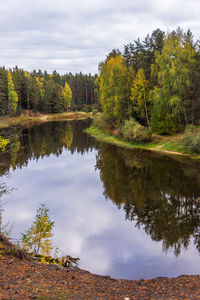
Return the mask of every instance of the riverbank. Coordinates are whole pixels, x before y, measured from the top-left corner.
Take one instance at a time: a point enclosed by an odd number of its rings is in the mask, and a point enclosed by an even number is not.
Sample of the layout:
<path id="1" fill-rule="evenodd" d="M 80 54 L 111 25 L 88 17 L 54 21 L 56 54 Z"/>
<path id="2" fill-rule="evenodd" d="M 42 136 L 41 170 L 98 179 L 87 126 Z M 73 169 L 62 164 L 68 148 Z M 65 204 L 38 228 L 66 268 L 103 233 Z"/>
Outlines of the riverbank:
<path id="1" fill-rule="evenodd" d="M 200 275 L 181 276 L 176 278 L 161 277 L 147 280 L 127 280 L 113 279 L 108 276 L 99 276 L 77 268 L 62 268 L 55 265 L 44 264 L 36 262 L 23 255 L 23 253 L 17 252 L 16 248 L 11 243 L 7 243 L 0 234 L 0 268 L 1 272 L 0 281 L 0 299 L 199 299 L 200 291 Z"/>
<path id="2" fill-rule="evenodd" d="M 181 134 L 174 136 L 165 136 L 153 135 L 152 137 L 152 141 L 147 143 L 136 143 L 124 141 L 124 140 L 112 134 L 108 131 L 103 131 L 96 127 L 92 125 L 85 131 L 88 133 L 92 136 L 96 138 L 97 140 L 115 145 L 120 147 L 132 149 L 143 149 L 151 151 L 154 151 L 166 154 L 182 156 L 184 156 L 199 160 L 200 156 L 198 155 L 193 155 L 189 153 L 186 152 L 181 146 L 179 142 L 181 138 Z"/>
<path id="3" fill-rule="evenodd" d="M 43 122 L 48 121 L 67 120 L 76 120 L 74 119 L 80 120 L 90 118 L 92 118 L 92 113 L 78 112 L 69 112 L 54 114 L 47 114 L 35 113 L 31 111 L 25 111 L 25 112 L 20 115 L 21 116 L 14 117 L 6 116 L 0 117 L 0 129 L 10 127 L 8 126 L 22 125 L 26 123 L 33 122 Z"/>

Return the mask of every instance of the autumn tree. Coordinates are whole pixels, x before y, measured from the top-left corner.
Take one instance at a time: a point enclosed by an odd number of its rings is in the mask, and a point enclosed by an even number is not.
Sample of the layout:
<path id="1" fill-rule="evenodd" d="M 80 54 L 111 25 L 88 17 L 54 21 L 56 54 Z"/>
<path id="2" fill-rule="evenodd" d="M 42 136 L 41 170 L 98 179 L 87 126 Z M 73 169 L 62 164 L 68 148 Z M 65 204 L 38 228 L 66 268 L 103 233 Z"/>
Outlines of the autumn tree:
<path id="1" fill-rule="evenodd" d="M 11 70 L 9 70 L 8 73 L 7 77 L 8 79 L 8 101 L 9 109 L 8 109 L 11 114 L 15 114 L 17 109 L 18 99 L 18 97 L 14 87 L 14 84 L 13 83 Z"/>
<path id="2" fill-rule="evenodd" d="M 68 83 L 66 82 L 63 89 L 62 90 L 62 94 L 64 98 L 66 104 L 67 110 L 68 112 L 68 108 L 69 109 L 71 105 L 72 93 L 71 89 Z"/>
<path id="3" fill-rule="evenodd" d="M 43 257 L 50 256 L 52 248 L 52 239 L 51 241 L 52 235 L 53 237 L 52 231 L 54 224 L 51 220 L 48 214 L 48 209 L 43 205 L 42 205 L 38 208 L 37 213 L 35 219 L 32 226 L 30 228 L 25 234 L 22 234 L 22 244 L 24 248 L 35 255 L 36 254 L 41 254 Z"/>
<path id="4" fill-rule="evenodd" d="M 131 114 L 130 107 L 130 95 L 131 87 L 134 76 L 134 71 L 131 66 L 129 69 L 123 64 L 123 58 L 119 53 L 114 55 L 110 55 L 105 62 L 100 65 L 100 76 L 98 80 L 97 79 L 98 86 L 99 100 L 103 111 L 107 119 L 113 122 L 118 121 L 116 122 L 121 123 Z"/>
<path id="5" fill-rule="evenodd" d="M 149 103 L 150 105 L 149 96 L 149 83 L 145 78 L 144 70 L 140 69 L 139 70 L 133 83 L 133 85 L 131 91 L 131 98 L 134 108 L 135 113 L 136 111 L 137 117 L 141 120 L 145 120 L 146 125 L 148 126 L 149 132 L 150 130 L 150 123 L 149 112 L 150 108 Z"/>

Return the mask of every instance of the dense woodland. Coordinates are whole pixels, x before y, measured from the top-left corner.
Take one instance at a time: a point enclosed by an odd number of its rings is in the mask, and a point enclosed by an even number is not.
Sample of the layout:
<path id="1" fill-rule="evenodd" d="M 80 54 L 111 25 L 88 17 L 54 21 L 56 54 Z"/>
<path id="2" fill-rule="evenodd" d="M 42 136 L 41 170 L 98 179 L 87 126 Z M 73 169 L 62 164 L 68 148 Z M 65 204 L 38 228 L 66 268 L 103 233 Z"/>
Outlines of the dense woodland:
<path id="1" fill-rule="evenodd" d="M 99 64 L 99 76 L 85 75 L 81 73 L 73 75 L 71 73 L 60 75 L 55 71 L 51 74 L 40 71 L 27 72 L 17 67 L 8 70 L 0 66 L 0 115 L 12 115 L 19 114 L 23 109 L 49 113 L 56 113 L 71 110 L 82 110 L 89 111 L 95 108 L 99 108 L 99 102 L 103 113 L 103 117 L 106 122 L 120 128 L 129 120 L 134 120 L 140 125 L 148 129 L 149 133 L 172 134 L 181 131 L 189 124 L 199 124 L 200 114 L 200 42 L 194 40 L 190 29 L 185 33 L 179 28 L 175 31 L 166 33 L 157 28 L 151 35 L 147 35 L 144 41 L 137 40 L 125 46 L 123 52 L 115 50 L 108 54 L 105 60 Z M 127 132 L 130 126 L 134 127 L 136 123 L 132 123 L 123 130 Z M 141 132 L 143 128 L 137 127 Z"/>
<path id="2" fill-rule="evenodd" d="M 73 110 L 91 110 L 97 101 L 94 92 L 94 88 L 96 76 L 89 75 L 85 75 L 81 73 L 74 75 L 70 73 L 64 75 L 60 75 L 55 71 L 51 74 L 39 70 L 38 72 L 34 71 L 30 73 L 21 69 L 16 66 L 15 68 L 7 70 L 3 67 L 0 67 L 0 115 L 15 115 L 21 113 L 23 109 L 37 111 L 44 113 L 55 113 L 67 111 L 68 109 Z"/>
<path id="3" fill-rule="evenodd" d="M 194 42 L 192 34 L 189 29 L 185 34 L 179 27 L 176 31 L 166 33 L 157 28 L 151 35 L 147 35 L 143 42 L 139 39 L 125 46 L 122 53 L 118 50 L 113 50 L 99 66 L 100 75 L 96 81 L 98 88 L 98 94 L 105 120 L 113 124 L 123 124 L 128 119 L 133 118 L 142 125 L 148 127 L 149 131 L 161 134 L 169 134 L 177 132 L 183 129 L 187 124 L 199 124 L 200 114 L 200 45 L 199 41 Z"/>

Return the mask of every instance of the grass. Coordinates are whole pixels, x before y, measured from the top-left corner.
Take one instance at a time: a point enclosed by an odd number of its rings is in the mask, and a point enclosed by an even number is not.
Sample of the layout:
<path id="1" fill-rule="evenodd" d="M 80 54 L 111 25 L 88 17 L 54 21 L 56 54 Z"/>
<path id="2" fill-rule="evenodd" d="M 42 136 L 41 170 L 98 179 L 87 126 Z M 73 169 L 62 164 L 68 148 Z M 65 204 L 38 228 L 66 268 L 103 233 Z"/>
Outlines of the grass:
<path id="1" fill-rule="evenodd" d="M 124 140 L 115 136 L 114 136 L 107 132 L 103 132 L 103 131 L 94 126 L 91 126 L 85 131 L 96 138 L 101 141 L 106 142 L 117 145 L 122 147 L 129 148 L 146 148 L 144 149 L 154 148 L 160 145 L 160 143 L 154 143 L 152 142 L 144 143 L 134 142 L 136 143 L 130 142 L 124 141 Z"/>
<path id="2" fill-rule="evenodd" d="M 136 143 L 124 141 L 123 139 L 117 137 L 112 135 L 108 132 L 104 132 L 93 125 L 86 129 L 86 132 L 96 138 L 100 141 L 116 145 L 125 148 L 133 149 L 137 149 L 137 148 L 166 153 L 176 155 L 183 155 L 188 156 L 194 159 L 200 159 L 200 155 L 195 155 L 187 151 L 181 146 L 179 142 L 181 138 L 182 135 L 163 137 L 164 136 L 153 135 L 152 142 L 144 143 Z"/>

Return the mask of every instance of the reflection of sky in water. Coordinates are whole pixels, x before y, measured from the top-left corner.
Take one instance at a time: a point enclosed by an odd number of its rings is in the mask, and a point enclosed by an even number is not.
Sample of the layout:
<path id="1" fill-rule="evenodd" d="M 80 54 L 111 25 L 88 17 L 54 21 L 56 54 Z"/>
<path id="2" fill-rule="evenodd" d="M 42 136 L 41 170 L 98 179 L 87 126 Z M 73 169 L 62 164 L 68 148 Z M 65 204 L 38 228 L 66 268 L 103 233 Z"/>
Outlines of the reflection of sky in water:
<path id="1" fill-rule="evenodd" d="M 14 225 L 12 233 L 13 237 L 20 237 L 20 233 L 28 229 L 33 220 L 36 210 L 40 203 L 45 203 L 50 210 L 50 214 L 55 222 L 54 243 L 62 251 L 76 257 L 80 257 L 80 267 L 95 273 L 109 275 L 113 277 L 132 279 L 149 278 L 160 276 L 177 276 L 183 274 L 192 274 L 199 273 L 199 255 L 193 244 L 177 258 L 170 251 L 166 253 L 162 251 L 162 243 L 153 242 L 142 229 L 135 228 L 132 222 L 125 220 L 123 210 L 119 210 L 111 201 L 105 199 L 103 195 L 103 187 L 99 177 L 99 172 L 94 170 L 96 151 L 86 153 L 82 155 L 77 153 L 72 154 L 67 150 L 59 157 L 53 156 L 35 161 L 31 160 L 26 168 L 18 169 L 14 172 L 10 172 L 10 176 L 2 179 L 8 186 L 16 188 L 14 192 L 3 197 L 3 202 L 5 203 L 4 222 L 8 220 Z"/>

